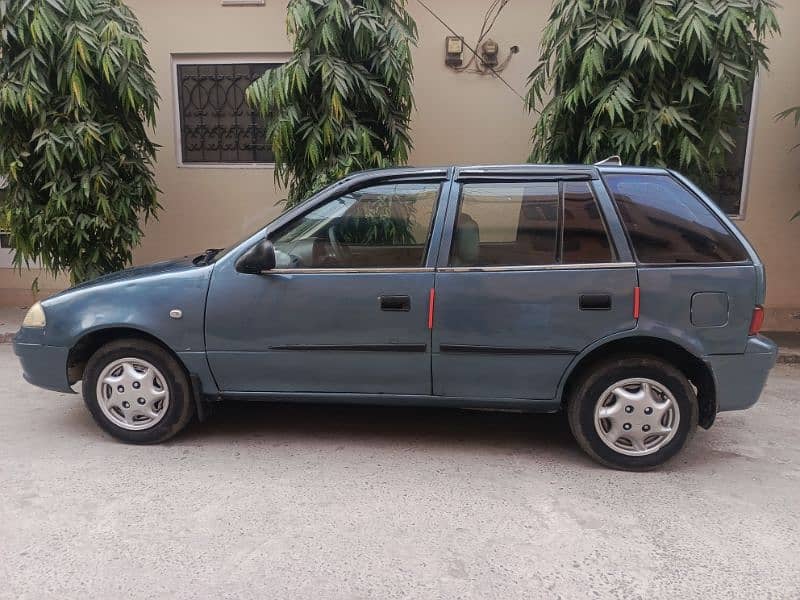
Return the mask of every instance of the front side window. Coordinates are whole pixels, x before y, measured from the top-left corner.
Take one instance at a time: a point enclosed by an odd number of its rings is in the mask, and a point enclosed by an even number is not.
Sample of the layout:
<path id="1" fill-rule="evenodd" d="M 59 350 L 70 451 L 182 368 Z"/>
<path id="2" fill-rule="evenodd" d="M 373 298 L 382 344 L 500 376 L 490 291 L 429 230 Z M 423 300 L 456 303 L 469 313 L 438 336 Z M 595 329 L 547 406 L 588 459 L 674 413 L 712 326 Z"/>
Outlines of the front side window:
<path id="1" fill-rule="evenodd" d="M 270 237 L 276 250 L 277 268 L 362 268 L 367 269 L 424 267 L 435 207 L 439 196 L 439 184 L 398 183 L 369 187 L 345 194 L 318 207 L 298 218 Z"/>
<path id="2" fill-rule="evenodd" d="M 484 183 L 463 185 L 450 256 L 450 266 L 484 267 L 521 266 L 609 262 L 612 258 L 612 250 L 596 200 L 587 182 L 523 182 L 519 183 Z"/>
<path id="3" fill-rule="evenodd" d="M 735 262 L 747 260 L 748 256 L 740 243 L 734 236 L 701 200 L 668 175 L 646 175 L 612 174 L 605 177 L 619 209 L 620 215 L 631 240 L 637 259 L 644 263 L 673 264 Z"/>

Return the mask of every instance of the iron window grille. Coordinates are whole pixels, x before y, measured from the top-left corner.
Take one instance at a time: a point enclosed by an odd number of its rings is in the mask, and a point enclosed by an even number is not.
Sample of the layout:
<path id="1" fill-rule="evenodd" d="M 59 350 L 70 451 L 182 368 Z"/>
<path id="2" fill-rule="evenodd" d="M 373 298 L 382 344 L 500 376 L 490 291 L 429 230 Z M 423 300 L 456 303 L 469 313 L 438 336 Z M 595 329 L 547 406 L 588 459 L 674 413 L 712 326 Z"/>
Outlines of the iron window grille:
<path id="1" fill-rule="evenodd" d="M 264 123 L 259 115 L 246 103 L 245 94 L 247 87 L 269 69 L 280 65 L 272 63 L 232 63 L 228 64 L 176 64 L 180 126 L 181 163 L 228 163 L 235 164 L 274 163 L 274 156 L 266 144 Z"/>

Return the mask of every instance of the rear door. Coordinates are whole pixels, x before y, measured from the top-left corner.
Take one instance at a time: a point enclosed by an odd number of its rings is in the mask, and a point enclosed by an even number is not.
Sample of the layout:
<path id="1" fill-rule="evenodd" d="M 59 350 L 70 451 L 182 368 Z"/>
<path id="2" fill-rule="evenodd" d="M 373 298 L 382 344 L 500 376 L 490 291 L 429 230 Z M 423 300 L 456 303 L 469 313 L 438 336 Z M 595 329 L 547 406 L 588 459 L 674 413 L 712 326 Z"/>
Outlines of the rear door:
<path id="1" fill-rule="evenodd" d="M 433 388 L 436 395 L 471 398 L 553 400 L 561 375 L 577 353 L 596 340 L 635 326 L 632 307 L 637 274 L 607 195 L 598 185 L 594 171 L 537 177 L 468 172 L 460 171 L 451 192 L 436 276 L 436 304 L 432 342 Z M 609 235 L 608 220 L 612 221 L 614 235 Z"/>

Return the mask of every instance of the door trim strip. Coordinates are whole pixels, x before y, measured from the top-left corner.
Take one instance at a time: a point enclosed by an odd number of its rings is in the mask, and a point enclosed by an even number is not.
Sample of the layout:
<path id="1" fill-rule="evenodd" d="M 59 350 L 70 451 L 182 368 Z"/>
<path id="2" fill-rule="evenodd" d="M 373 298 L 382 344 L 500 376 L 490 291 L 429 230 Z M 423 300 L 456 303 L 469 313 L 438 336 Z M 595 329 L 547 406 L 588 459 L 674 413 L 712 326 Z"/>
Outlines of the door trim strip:
<path id="1" fill-rule="evenodd" d="M 261 272 L 263 276 L 273 274 L 279 275 L 284 274 L 323 274 L 332 273 L 336 274 L 349 273 L 373 273 L 377 274 L 390 273 L 432 273 L 436 270 L 432 267 L 390 268 L 380 268 L 377 267 L 373 268 L 277 268 Z"/>
<path id="2" fill-rule="evenodd" d="M 579 352 L 570 349 L 554 348 L 509 347 L 488 346 L 480 345 L 448 344 L 440 344 L 439 348 L 440 352 L 447 353 L 469 353 L 492 354 L 521 355 L 566 355 L 570 356 L 577 355 Z"/>
<path id="3" fill-rule="evenodd" d="M 282 345 L 270 346 L 268 350 L 289 351 L 342 351 L 365 352 L 425 352 L 427 349 L 427 344 L 333 344 L 297 344 L 295 345 Z"/>

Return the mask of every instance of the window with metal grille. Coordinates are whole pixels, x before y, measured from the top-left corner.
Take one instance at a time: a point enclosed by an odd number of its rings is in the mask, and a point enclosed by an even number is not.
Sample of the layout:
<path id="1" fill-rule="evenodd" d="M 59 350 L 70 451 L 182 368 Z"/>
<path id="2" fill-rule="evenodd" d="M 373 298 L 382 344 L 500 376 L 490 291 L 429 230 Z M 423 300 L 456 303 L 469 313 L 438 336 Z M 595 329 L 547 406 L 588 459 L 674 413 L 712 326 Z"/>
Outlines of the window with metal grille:
<path id="1" fill-rule="evenodd" d="M 266 144 L 264 123 L 258 114 L 248 104 L 245 98 L 245 92 L 248 86 L 268 69 L 280 66 L 273 63 L 233 63 L 229 64 L 176 64 L 180 128 L 181 162 L 185 164 L 198 163 L 270 163 L 275 160 Z"/>

